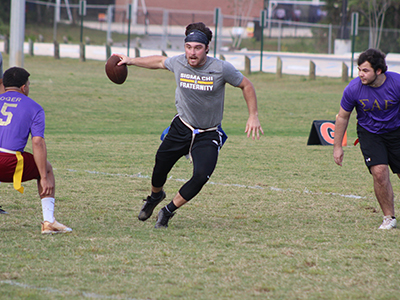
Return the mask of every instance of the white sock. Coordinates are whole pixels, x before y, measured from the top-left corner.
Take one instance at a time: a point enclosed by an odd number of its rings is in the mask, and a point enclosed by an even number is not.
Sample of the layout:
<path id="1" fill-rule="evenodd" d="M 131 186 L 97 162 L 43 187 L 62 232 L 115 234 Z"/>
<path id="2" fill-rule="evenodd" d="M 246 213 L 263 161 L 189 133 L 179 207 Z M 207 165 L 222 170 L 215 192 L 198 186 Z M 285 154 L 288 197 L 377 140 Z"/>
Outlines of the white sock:
<path id="1" fill-rule="evenodd" d="M 45 221 L 49 221 L 47 222 L 53 223 L 55 219 L 54 218 L 54 207 L 55 199 L 50 197 L 46 197 L 41 200 L 42 201 L 42 205 L 43 219 Z"/>

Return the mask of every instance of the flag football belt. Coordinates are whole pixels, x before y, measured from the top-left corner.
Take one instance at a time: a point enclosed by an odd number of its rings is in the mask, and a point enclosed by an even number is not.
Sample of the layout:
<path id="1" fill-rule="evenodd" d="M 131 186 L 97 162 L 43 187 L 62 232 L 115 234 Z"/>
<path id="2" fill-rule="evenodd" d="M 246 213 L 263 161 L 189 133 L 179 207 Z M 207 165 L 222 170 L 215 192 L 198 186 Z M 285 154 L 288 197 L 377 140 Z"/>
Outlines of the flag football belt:
<path id="1" fill-rule="evenodd" d="M 221 125 L 215 127 L 204 129 L 196 129 L 192 126 L 183 120 L 178 116 L 182 123 L 189 128 L 192 132 L 192 139 L 189 151 L 189 154 L 186 155 L 186 158 L 190 159 L 190 162 L 192 162 L 191 151 L 195 136 L 200 133 L 210 131 L 216 131 L 218 130 L 222 136 L 222 141 L 221 148 L 223 145 L 228 137 L 222 128 Z M 162 142 L 167 134 L 168 134 L 170 127 L 169 125 L 162 133 L 160 139 Z M 175 115 L 174 120 L 176 116 Z"/>
<path id="2" fill-rule="evenodd" d="M 13 183 L 14 189 L 22 193 L 24 192 L 24 188 L 21 186 L 22 178 L 24 163 L 23 157 L 20 151 L 14 151 L 6 149 L 0 147 L 0 152 L 2 152 L 16 155 L 17 161 L 17 162 L 13 177 Z"/>
<path id="3" fill-rule="evenodd" d="M 185 126 L 186 125 L 192 132 L 192 138 L 189 150 L 189 161 L 192 162 L 191 150 L 193 145 L 194 141 L 196 135 L 201 133 L 213 131 L 217 131 L 218 130 L 218 126 L 205 129 L 196 129 L 192 126 L 186 122 L 181 118 L 178 116 L 179 118 Z"/>

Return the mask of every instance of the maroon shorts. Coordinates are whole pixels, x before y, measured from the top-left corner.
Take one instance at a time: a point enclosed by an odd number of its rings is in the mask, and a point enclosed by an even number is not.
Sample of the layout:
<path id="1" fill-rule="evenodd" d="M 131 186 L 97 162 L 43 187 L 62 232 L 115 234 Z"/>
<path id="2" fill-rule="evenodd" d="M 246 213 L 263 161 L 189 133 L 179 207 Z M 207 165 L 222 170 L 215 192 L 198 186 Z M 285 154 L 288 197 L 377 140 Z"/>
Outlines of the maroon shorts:
<path id="1" fill-rule="evenodd" d="M 0 182 L 13 182 L 13 177 L 17 163 L 17 159 L 15 154 L 11 154 L 5 153 L 0 152 Z M 35 162 L 33 155 L 27 152 L 22 153 L 24 161 L 23 173 L 22 178 L 22 182 L 29 181 L 29 180 L 38 179 L 40 175 Z"/>

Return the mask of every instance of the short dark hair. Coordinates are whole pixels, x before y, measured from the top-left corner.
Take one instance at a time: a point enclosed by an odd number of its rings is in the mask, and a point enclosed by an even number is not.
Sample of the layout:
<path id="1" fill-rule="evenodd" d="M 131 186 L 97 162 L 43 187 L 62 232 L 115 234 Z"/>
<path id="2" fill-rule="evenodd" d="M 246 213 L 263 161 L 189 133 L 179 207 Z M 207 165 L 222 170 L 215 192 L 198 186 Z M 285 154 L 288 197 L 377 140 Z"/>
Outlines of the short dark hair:
<path id="1" fill-rule="evenodd" d="M 371 66 L 374 70 L 375 72 L 379 69 L 381 69 L 382 73 L 385 73 L 387 70 L 387 66 L 385 60 L 386 56 L 384 53 L 377 49 L 375 49 L 371 48 L 361 53 L 358 59 L 358 65 L 360 65 L 367 61 L 368 62 L 369 62 Z"/>
<path id="2" fill-rule="evenodd" d="M 197 22 L 199 23 L 193 23 L 189 24 L 186 28 L 185 35 L 186 37 L 191 31 L 196 30 L 198 30 L 204 33 L 207 37 L 209 41 L 210 42 L 211 42 L 213 34 L 211 30 L 203 23 L 201 22 Z"/>
<path id="3" fill-rule="evenodd" d="M 25 69 L 18 67 L 12 67 L 5 71 L 3 77 L 3 82 L 4 88 L 11 87 L 15 87 L 19 88 L 26 84 L 30 75 Z"/>

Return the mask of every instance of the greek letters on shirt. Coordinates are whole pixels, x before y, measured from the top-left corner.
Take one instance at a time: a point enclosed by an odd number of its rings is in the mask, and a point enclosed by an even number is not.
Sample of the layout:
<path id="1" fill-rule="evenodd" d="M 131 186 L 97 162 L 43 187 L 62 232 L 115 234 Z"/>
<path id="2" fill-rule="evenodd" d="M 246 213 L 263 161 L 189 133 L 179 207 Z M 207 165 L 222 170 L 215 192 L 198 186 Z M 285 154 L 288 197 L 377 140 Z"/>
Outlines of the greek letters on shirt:
<path id="1" fill-rule="evenodd" d="M 378 100 L 376 99 L 371 103 L 369 99 L 360 99 L 359 101 L 364 111 L 373 111 L 380 110 L 378 111 L 386 110 L 390 109 L 390 107 L 396 102 L 393 100 L 384 100 L 384 103 L 379 104 Z"/>
<path id="2" fill-rule="evenodd" d="M 213 76 L 202 76 L 190 74 L 182 73 L 180 75 L 180 81 L 179 86 L 182 88 L 205 91 L 212 91 L 213 89 L 214 80 Z"/>

